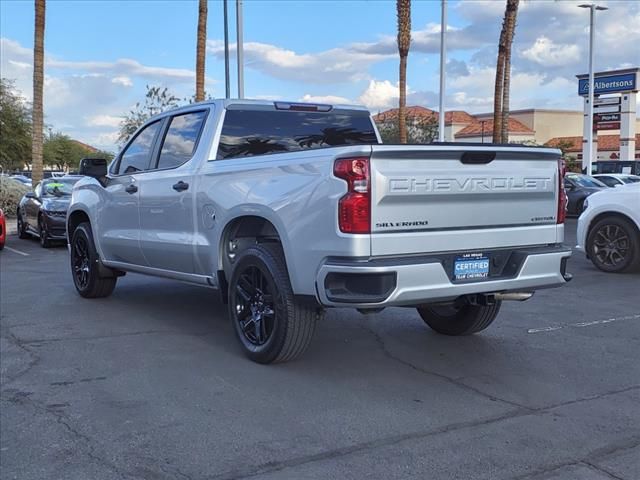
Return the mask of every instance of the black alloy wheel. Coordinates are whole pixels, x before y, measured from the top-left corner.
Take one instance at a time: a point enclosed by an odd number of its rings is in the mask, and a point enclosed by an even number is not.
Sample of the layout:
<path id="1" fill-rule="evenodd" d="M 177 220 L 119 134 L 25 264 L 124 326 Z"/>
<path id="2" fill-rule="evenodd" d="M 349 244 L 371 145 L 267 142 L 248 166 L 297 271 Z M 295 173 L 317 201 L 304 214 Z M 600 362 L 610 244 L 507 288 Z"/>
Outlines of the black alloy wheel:
<path id="1" fill-rule="evenodd" d="M 619 217 L 609 217 L 599 221 L 590 230 L 587 241 L 587 252 L 593 264 L 599 269 L 606 272 L 624 272 L 640 268 L 640 234 L 629 221 Z"/>
<path id="2" fill-rule="evenodd" d="M 116 285 L 117 279 L 116 275 L 110 273 L 107 267 L 102 268 L 103 272 L 101 277 L 100 260 L 95 247 L 91 228 L 89 223 L 83 222 L 74 230 L 71 236 L 70 249 L 70 262 L 72 277 L 77 291 L 82 297 L 89 298 L 99 298 L 109 296 L 113 291 Z"/>
<path id="3" fill-rule="evenodd" d="M 44 248 L 48 248 L 52 245 L 49 236 L 48 228 L 45 220 L 41 216 L 39 222 L 39 235 L 40 245 Z"/>
<path id="4" fill-rule="evenodd" d="M 26 231 L 25 225 L 20 212 L 18 210 L 17 215 L 17 229 L 18 235 L 20 239 L 25 239 L 29 237 L 28 233 Z"/>
<path id="5" fill-rule="evenodd" d="M 81 290 L 86 290 L 89 284 L 91 263 L 88 247 L 87 240 L 85 236 L 79 236 L 78 238 L 74 238 L 74 240 L 71 251 L 72 274 L 74 275 L 74 282 L 77 288 Z"/>
<path id="6" fill-rule="evenodd" d="M 273 293 L 275 289 L 273 282 L 258 265 L 249 265 L 241 271 L 235 289 L 235 298 L 236 320 L 239 324 L 240 330 L 248 342 L 256 346 L 264 345 L 272 335 L 276 320 L 276 316 Z"/>

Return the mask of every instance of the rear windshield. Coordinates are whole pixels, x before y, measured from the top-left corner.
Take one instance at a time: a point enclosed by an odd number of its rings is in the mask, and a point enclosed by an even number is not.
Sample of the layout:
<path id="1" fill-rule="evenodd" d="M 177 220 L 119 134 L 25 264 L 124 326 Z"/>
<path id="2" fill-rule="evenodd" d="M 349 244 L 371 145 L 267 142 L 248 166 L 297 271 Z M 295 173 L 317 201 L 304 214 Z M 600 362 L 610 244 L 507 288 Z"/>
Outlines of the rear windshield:
<path id="1" fill-rule="evenodd" d="M 224 159 L 322 148 L 345 145 L 377 144 L 378 142 L 368 112 L 355 112 L 343 113 L 321 112 L 262 111 L 249 110 L 227 110 L 224 121 L 216 159 Z"/>

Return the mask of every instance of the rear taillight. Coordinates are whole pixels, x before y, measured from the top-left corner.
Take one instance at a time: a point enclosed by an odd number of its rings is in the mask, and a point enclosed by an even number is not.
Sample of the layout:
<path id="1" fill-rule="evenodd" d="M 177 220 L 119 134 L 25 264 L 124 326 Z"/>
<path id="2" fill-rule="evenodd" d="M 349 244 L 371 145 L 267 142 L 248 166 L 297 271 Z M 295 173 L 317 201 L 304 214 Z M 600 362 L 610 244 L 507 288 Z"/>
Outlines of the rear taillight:
<path id="1" fill-rule="evenodd" d="M 566 215 L 567 199 L 564 187 L 564 178 L 566 171 L 564 160 L 560 159 L 558 161 L 558 176 L 559 180 L 558 189 L 557 222 L 557 224 L 563 224 L 565 221 Z"/>
<path id="2" fill-rule="evenodd" d="M 369 158 L 365 157 L 337 159 L 334 165 L 334 175 L 337 177 L 346 181 L 348 185 L 348 192 L 339 200 L 338 211 L 338 218 L 340 231 L 344 233 L 357 234 L 369 234 L 371 230 L 370 169 L 369 166 Z"/>

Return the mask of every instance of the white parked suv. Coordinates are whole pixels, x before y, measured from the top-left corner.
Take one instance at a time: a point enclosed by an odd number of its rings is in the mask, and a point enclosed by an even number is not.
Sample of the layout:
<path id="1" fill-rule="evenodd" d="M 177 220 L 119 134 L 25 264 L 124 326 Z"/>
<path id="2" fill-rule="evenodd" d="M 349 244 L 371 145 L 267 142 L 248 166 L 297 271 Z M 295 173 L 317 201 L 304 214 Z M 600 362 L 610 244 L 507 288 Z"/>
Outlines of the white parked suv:
<path id="1" fill-rule="evenodd" d="M 640 184 L 635 183 L 596 193 L 588 197 L 585 201 L 585 208 L 578 221 L 577 235 L 578 243 L 577 248 L 585 253 L 595 266 L 604 272 L 626 272 L 634 270 L 640 270 Z"/>

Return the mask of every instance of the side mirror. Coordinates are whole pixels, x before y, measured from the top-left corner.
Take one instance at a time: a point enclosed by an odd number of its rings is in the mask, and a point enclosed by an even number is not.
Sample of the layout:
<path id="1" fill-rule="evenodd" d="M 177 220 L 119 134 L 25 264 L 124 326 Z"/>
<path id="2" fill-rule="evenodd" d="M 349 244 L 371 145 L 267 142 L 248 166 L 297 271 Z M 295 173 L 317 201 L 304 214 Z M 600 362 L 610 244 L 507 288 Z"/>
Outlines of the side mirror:
<path id="1" fill-rule="evenodd" d="M 107 175 L 107 160 L 99 158 L 85 158 L 80 161 L 79 171 L 79 175 L 88 176 L 98 179 Z"/>
<path id="2" fill-rule="evenodd" d="M 37 198 L 36 194 L 34 192 L 28 191 L 30 192 L 25 193 L 25 198 L 29 199 L 33 199 Z"/>
<path id="3" fill-rule="evenodd" d="M 575 190 L 575 186 L 573 184 L 567 183 L 565 185 L 565 190 L 570 191 L 571 191 Z"/>

